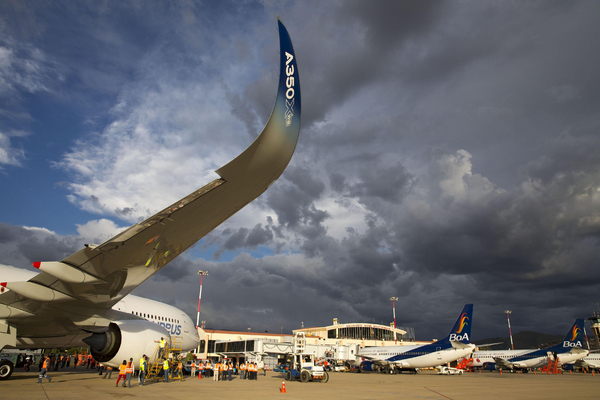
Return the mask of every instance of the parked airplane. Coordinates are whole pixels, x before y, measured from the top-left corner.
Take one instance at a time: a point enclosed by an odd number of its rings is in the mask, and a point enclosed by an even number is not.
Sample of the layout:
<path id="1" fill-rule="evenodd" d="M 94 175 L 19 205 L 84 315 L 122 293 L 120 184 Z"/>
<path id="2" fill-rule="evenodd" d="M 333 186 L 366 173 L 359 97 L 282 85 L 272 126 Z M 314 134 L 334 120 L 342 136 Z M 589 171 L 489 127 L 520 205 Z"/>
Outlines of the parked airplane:
<path id="1" fill-rule="evenodd" d="M 583 348 L 584 336 L 583 332 L 584 324 L 584 319 L 577 319 L 561 343 L 546 349 L 504 350 L 477 351 L 473 353 L 473 362 L 472 366 L 476 368 L 522 370 L 526 371 L 533 368 L 539 368 L 548 364 L 549 357 L 558 358 L 563 364 L 578 360 L 588 355 L 589 351 Z"/>
<path id="2" fill-rule="evenodd" d="M 583 368 L 590 370 L 600 371 L 600 354 L 596 353 L 592 354 L 590 353 L 589 355 L 578 360 L 574 362 L 563 363 L 563 370 L 574 370 Z"/>
<path id="3" fill-rule="evenodd" d="M 443 339 L 429 344 L 417 346 L 401 346 L 367 347 L 357 355 L 364 359 L 361 368 L 366 369 L 371 369 L 375 366 L 385 371 L 396 372 L 408 371 L 416 373 L 418 369 L 438 366 L 453 361 L 471 354 L 475 350 L 475 345 L 470 344 L 473 304 L 466 304 L 463 309 L 449 335 Z"/>
<path id="4" fill-rule="evenodd" d="M 184 350 L 195 348 L 198 343 L 198 334 L 191 320 L 179 309 L 149 300 L 127 295 L 138 286 L 224 221 L 260 195 L 284 172 L 295 150 L 300 127 L 301 105 L 300 85 L 296 58 L 290 37 L 284 25 L 278 20 L 280 44 L 280 73 L 278 91 L 273 111 L 263 131 L 251 145 L 237 157 L 216 171 L 220 177 L 144 221 L 131 227 L 100 245 L 90 245 L 58 262 L 35 262 L 38 274 L 0 264 L 0 348 L 44 348 L 90 346 L 93 357 L 104 364 L 116 367 L 124 359 L 139 360 L 143 354 L 151 355 L 156 347 L 156 340 L 171 335 L 184 335 Z M 7 379 L 15 368 L 10 361 L 4 360 L 0 362 L 0 379 Z"/>

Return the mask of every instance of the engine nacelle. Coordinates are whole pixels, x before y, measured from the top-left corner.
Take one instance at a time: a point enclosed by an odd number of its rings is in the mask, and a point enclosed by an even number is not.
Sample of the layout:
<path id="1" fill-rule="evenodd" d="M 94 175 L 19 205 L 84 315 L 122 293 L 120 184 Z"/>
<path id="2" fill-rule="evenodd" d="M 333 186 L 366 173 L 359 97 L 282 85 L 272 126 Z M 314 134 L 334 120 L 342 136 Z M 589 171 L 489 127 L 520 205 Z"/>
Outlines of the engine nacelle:
<path id="1" fill-rule="evenodd" d="M 95 333 L 82 341 L 89 345 L 94 359 L 108 366 L 117 367 L 124 361 L 133 358 L 136 369 L 139 368 L 139 360 L 144 354 L 151 358 L 157 347 L 161 337 L 168 339 L 169 335 L 166 329 L 155 323 L 144 320 L 127 320 L 125 321 L 115 321 L 110 323 L 108 330 L 102 333 Z"/>

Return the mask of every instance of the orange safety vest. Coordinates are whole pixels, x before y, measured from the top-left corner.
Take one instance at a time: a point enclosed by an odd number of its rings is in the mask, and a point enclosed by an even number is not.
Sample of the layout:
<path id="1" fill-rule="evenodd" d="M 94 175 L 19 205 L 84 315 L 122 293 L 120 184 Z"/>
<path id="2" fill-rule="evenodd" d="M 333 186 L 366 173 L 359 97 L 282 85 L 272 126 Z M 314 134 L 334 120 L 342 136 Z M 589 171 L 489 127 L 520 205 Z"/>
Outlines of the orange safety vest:
<path id="1" fill-rule="evenodd" d="M 126 365 L 121 364 L 119 367 L 119 374 L 121 375 L 125 375 L 126 373 Z"/>
<path id="2" fill-rule="evenodd" d="M 133 363 L 131 362 L 129 362 L 126 367 L 125 372 L 128 373 L 132 373 L 134 372 Z"/>
<path id="3" fill-rule="evenodd" d="M 48 369 L 47 368 L 48 359 L 46 358 L 43 363 L 43 364 L 42 368 L 44 369 Z"/>
<path id="4" fill-rule="evenodd" d="M 204 370 L 204 365 L 202 364 L 200 364 L 198 368 L 200 369 L 198 370 Z"/>
<path id="5" fill-rule="evenodd" d="M 178 366 L 178 370 L 179 368 L 181 370 L 183 367 L 183 365 L 181 361 Z"/>

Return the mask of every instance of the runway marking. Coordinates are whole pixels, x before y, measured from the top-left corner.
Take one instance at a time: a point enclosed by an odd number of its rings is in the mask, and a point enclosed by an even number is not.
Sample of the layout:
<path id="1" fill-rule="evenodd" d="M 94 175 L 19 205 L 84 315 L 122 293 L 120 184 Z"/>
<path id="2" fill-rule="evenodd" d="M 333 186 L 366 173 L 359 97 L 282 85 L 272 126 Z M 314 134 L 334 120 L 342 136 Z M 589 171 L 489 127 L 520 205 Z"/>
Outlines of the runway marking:
<path id="1" fill-rule="evenodd" d="M 424 388 L 433 392 L 437 394 L 438 394 L 438 395 L 450 400 L 454 400 L 453 399 L 442 394 L 436 391 L 426 387 L 424 387 Z"/>

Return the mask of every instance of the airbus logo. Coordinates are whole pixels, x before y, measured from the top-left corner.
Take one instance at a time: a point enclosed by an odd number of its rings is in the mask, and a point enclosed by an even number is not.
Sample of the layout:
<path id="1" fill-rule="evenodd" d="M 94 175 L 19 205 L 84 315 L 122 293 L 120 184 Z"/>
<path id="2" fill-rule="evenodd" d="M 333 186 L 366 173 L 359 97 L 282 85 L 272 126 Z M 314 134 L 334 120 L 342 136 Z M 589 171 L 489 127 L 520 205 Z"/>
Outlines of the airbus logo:
<path id="1" fill-rule="evenodd" d="M 563 347 L 583 347 L 581 341 L 573 342 L 568 341 L 564 341 L 563 343 Z"/>
<path id="2" fill-rule="evenodd" d="M 462 335 L 454 333 L 452 333 L 451 335 L 450 333 L 449 340 L 452 341 L 465 341 L 463 340 L 469 341 L 469 338 L 467 333 L 466 333 Z"/>
<path id="3" fill-rule="evenodd" d="M 171 335 L 181 335 L 182 327 L 181 325 L 177 325 L 169 323 L 159 322 L 155 322 L 170 332 Z"/>
<path id="4" fill-rule="evenodd" d="M 294 58 L 292 54 L 286 52 L 286 84 L 287 89 L 286 92 L 286 109 L 285 114 L 286 126 L 290 127 L 293 115 L 294 99 L 295 92 L 294 88 L 295 84 L 294 71 L 294 64 L 290 65 L 290 64 Z"/>

